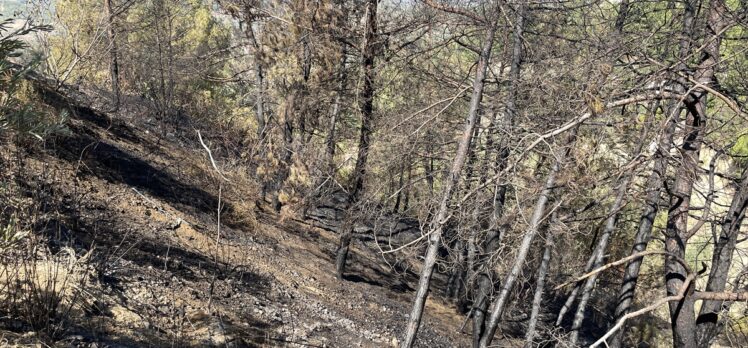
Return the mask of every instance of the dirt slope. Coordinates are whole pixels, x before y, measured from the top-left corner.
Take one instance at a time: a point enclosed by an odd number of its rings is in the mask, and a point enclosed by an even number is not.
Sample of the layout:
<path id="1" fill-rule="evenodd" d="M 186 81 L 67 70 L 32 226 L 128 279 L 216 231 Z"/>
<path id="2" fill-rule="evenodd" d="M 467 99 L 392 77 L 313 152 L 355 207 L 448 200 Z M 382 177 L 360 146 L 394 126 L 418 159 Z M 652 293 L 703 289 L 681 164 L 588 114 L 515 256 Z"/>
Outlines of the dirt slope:
<path id="1" fill-rule="evenodd" d="M 70 135 L 56 138 L 29 154 L 24 163 L 23 184 L 44 193 L 56 204 L 55 215 L 44 223 L 52 252 L 68 244 L 80 255 L 93 248 L 91 266 L 68 331 L 58 345 L 113 347 L 154 346 L 264 346 L 373 347 L 395 346 L 407 313 L 415 280 L 414 273 L 393 274 L 373 250 L 359 244 L 354 251 L 347 282 L 333 277 L 333 254 L 337 236 L 289 217 L 278 216 L 255 204 L 254 184 L 244 167 L 227 165 L 231 159 L 220 159 L 228 181 L 218 177 L 191 129 L 181 139 L 163 130 L 157 121 L 148 122 L 147 110 L 140 114 L 129 110 L 113 116 L 85 107 L 72 107 L 70 100 L 50 93 L 47 100 L 57 107 L 71 110 Z M 468 336 L 455 332 L 464 319 L 438 298 L 429 302 L 419 345 L 431 347 L 468 346 Z M 220 231 L 217 222 L 219 200 L 222 205 Z M 20 341 L 32 339 L 34 334 L 18 335 Z"/>

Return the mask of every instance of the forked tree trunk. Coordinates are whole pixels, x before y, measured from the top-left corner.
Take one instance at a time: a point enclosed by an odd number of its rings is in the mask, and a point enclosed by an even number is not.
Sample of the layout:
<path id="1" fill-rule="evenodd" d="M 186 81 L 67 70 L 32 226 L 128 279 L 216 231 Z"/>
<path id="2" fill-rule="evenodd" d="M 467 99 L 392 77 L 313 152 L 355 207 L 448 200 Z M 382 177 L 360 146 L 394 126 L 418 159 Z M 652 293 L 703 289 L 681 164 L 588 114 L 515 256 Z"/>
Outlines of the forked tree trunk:
<path id="1" fill-rule="evenodd" d="M 704 291 L 719 292 L 725 291 L 733 255 L 742 223 L 745 217 L 745 212 L 748 205 L 748 170 L 743 170 L 738 186 L 732 200 L 729 210 L 722 221 L 720 234 L 715 241 L 709 278 Z M 699 347 L 708 347 L 712 341 L 718 334 L 723 322 L 719 320 L 719 314 L 730 306 L 730 302 L 704 300 L 697 319 L 697 338 Z"/>
<path id="2" fill-rule="evenodd" d="M 494 277 L 491 265 L 488 263 L 491 255 L 497 251 L 501 243 L 502 231 L 499 225 L 499 220 L 503 214 L 508 186 L 504 184 L 498 184 L 494 185 L 493 210 L 490 216 L 487 236 L 483 244 L 483 254 L 489 256 L 481 258 L 485 264 L 475 265 L 483 270 L 476 273 L 476 283 L 477 289 L 474 301 L 473 328 L 473 347 L 478 347 L 485 331 L 487 312 L 490 301 L 490 296 L 494 291 Z M 526 23 L 527 5 L 522 2 L 517 10 L 514 28 L 509 76 L 509 82 L 503 126 L 510 130 L 517 116 L 517 100 L 523 57 L 523 35 Z M 509 141 L 504 139 L 499 142 L 500 146 L 497 150 L 496 171 L 501 172 L 506 166 L 509 154 Z M 487 142 L 487 153 L 494 145 L 493 134 L 489 134 Z M 484 175 L 481 179 L 481 184 L 485 181 L 488 170 L 487 164 L 484 168 Z M 497 114 L 493 114 L 491 124 L 496 127 Z"/>
<path id="3" fill-rule="evenodd" d="M 477 66 L 476 75 L 474 81 L 469 110 L 463 132 L 458 144 L 458 148 L 448 177 L 443 186 L 440 205 L 430 224 L 428 243 L 428 247 L 421 272 L 419 283 L 401 347 L 410 348 L 414 343 L 421 320 L 440 243 L 443 227 L 449 215 L 449 204 L 452 197 L 453 191 L 458 184 L 467 156 L 478 117 L 478 111 L 483 95 L 484 83 L 491 54 L 497 24 L 498 16 L 496 16 L 496 20 L 487 28 Z"/>
<path id="4" fill-rule="evenodd" d="M 352 219 L 351 209 L 355 209 L 364 184 L 368 156 L 370 148 L 370 142 L 372 122 L 374 107 L 374 80 L 375 76 L 374 65 L 376 52 L 377 14 L 378 0 L 368 0 L 366 12 L 366 29 L 362 51 L 363 71 L 363 80 L 359 107 L 361 114 L 361 124 L 357 159 L 353 175 L 352 186 L 349 196 L 349 206 L 343 226 L 336 255 L 336 270 L 338 277 L 342 279 L 348 254 L 353 236 L 353 229 L 355 223 Z"/>

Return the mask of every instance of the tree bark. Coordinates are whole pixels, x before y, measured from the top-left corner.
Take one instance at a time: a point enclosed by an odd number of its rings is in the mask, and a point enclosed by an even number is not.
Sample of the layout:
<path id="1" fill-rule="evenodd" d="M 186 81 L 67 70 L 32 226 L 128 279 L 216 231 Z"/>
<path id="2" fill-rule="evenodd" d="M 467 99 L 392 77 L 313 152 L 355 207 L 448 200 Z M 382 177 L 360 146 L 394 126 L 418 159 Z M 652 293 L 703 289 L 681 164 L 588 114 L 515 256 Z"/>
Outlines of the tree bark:
<path id="1" fill-rule="evenodd" d="M 256 94 L 255 109 L 255 118 L 258 125 L 257 132 L 258 142 L 262 142 L 265 138 L 266 132 L 265 103 L 265 84 L 262 51 L 259 39 L 252 26 L 252 22 L 248 20 L 246 24 L 245 34 L 249 40 L 253 49 L 255 69 Z M 248 13 L 247 18 L 250 16 Z"/>
<path id="2" fill-rule="evenodd" d="M 525 337 L 525 348 L 532 348 L 536 334 L 536 328 L 544 292 L 545 280 L 548 270 L 553 248 L 553 231 L 549 230 L 547 233 L 545 246 L 541 263 L 538 269 L 537 279 L 533 299 L 530 317 Z M 550 219 L 555 221 L 555 215 Z"/>
<path id="3" fill-rule="evenodd" d="M 616 227 L 617 218 L 624 203 L 624 198 L 626 194 L 630 180 L 630 176 L 623 179 L 618 188 L 615 200 L 611 208 L 598 244 L 593 254 L 593 263 L 592 268 L 598 268 L 603 264 L 605 252 L 607 248 L 610 238 Z M 579 331 L 581 329 L 585 316 L 585 312 L 587 304 L 590 298 L 597 279 L 597 273 L 586 279 L 582 288 L 582 293 L 575 315 L 571 330 L 570 342 L 574 347 L 577 343 Z"/>
<path id="4" fill-rule="evenodd" d="M 685 258 L 687 243 L 689 238 L 688 231 L 688 214 L 690 210 L 690 199 L 693 189 L 693 185 L 696 179 L 695 175 L 698 165 L 704 121 L 702 112 L 697 113 L 689 112 L 686 123 L 686 136 L 681 150 L 682 156 L 682 162 L 678 169 L 671 198 L 667 224 L 665 231 L 665 250 L 681 259 Z M 669 302 L 670 313 L 674 347 L 685 348 L 696 347 L 694 308 L 694 299 L 690 296 L 693 291 L 693 285 L 689 283 L 689 287 L 682 300 Z M 683 265 L 672 257 L 667 257 L 665 261 L 665 273 L 667 295 L 672 296 L 678 294 L 688 276 L 688 272 Z"/>
<path id="5" fill-rule="evenodd" d="M 699 156 L 707 120 L 707 90 L 697 86 L 685 101 L 688 116 L 684 130 L 685 135 L 681 151 L 682 155 L 681 166 L 675 181 L 666 231 L 666 250 L 680 257 L 685 256 L 688 241 L 697 231 L 689 229 L 688 222 L 690 207 L 690 197 L 700 168 Z M 696 81 L 702 85 L 708 86 L 715 83 L 715 71 L 720 59 L 720 46 L 724 32 L 728 25 L 727 10 L 724 0 L 712 0 L 710 3 L 704 44 L 699 65 L 694 74 Z M 681 301 L 669 303 L 674 342 L 674 347 L 698 347 L 696 324 L 694 310 L 693 285 Z M 683 280 L 687 275 L 685 269 L 671 258 L 667 258 L 665 263 L 666 275 L 666 288 L 669 295 L 677 292 L 676 287 L 682 286 Z M 716 266 L 729 268 L 729 263 Z M 715 275 L 720 275 L 718 270 Z"/>
<path id="6" fill-rule="evenodd" d="M 410 316 L 407 323 L 405 335 L 401 348 L 411 348 L 415 340 L 422 316 L 431 279 L 436 261 L 444 224 L 448 218 L 449 205 L 454 189 L 458 184 L 471 142 L 478 115 L 478 111 L 483 95 L 484 83 L 486 76 L 498 20 L 498 15 L 496 20 L 488 27 L 479 58 L 474 81 L 469 110 L 463 132 L 458 144 L 458 148 L 450 172 L 443 189 L 439 208 L 431 223 L 428 240 L 429 244 L 421 272 L 419 283 Z"/>
<path id="7" fill-rule="evenodd" d="M 338 75 L 338 89 L 336 92 L 330 118 L 330 122 L 326 142 L 326 158 L 328 169 L 328 174 L 334 176 L 336 167 L 334 159 L 336 148 L 336 130 L 338 119 L 340 114 L 342 98 L 344 92 L 346 79 L 346 73 L 347 51 L 344 45 L 341 45 L 341 57 Z"/>
<path id="8" fill-rule="evenodd" d="M 630 255 L 636 254 L 645 251 L 650 240 L 654 222 L 661 202 L 661 193 L 663 189 L 669 158 L 669 153 L 673 143 L 673 136 L 678 118 L 677 114 L 668 113 L 664 131 L 659 138 L 654 156 L 654 163 L 652 171 L 647 181 L 645 191 L 647 192 L 644 202 L 644 209 L 640 217 L 639 224 Z M 643 257 L 630 261 L 626 266 L 621 287 L 618 294 L 615 315 L 616 321 L 628 313 L 633 302 Z M 621 347 L 623 335 L 620 329 L 613 335 L 608 343 L 611 348 L 617 348 Z M 677 109 L 669 109 L 677 113 Z"/>
<path id="9" fill-rule="evenodd" d="M 710 292 L 721 292 L 725 290 L 733 255 L 741 225 L 745 217 L 745 211 L 748 204 L 748 170 L 743 170 L 739 185 L 733 197 L 730 207 L 721 224 L 721 233 L 715 241 L 709 278 L 704 291 Z M 729 303 L 722 301 L 716 301 L 704 300 L 697 318 L 697 339 L 700 347 L 708 347 L 719 332 L 720 327 L 719 314 L 729 307 Z"/>
<path id="10" fill-rule="evenodd" d="M 353 176 L 353 185 L 351 196 L 357 198 L 363 186 L 370 145 L 370 139 L 372 131 L 373 108 L 374 96 L 374 80 L 375 76 L 374 63 L 376 53 L 377 17 L 378 0 L 369 0 L 367 3 L 367 23 L 364 43 L 362 51 L 363 68 L 363 80 L 359 106 L 361 114 L 361 121 L 359 142 L 357 159 Z"/>
<path id="11" fill-rule="evenodd" d="M 557 175 L 561 167 L 561 163 L 558 159 L 553 165 L 548 174 L 543 189 L 538 198 L 530 221 L 530 225 L 524 235 L 514 260 L 510 271 L 506 276 L 499 294 L 492 306 L 490 311 L 491 313 L 481 338 L 479 346 L 482 348 L 488 347 L 491 342 L 512 290 L 516 282 L 523 267 L 533 241 L 539 230 L 540 225 L 545 215 L 547 203 L 554 189 Z M 567 156 L 564 154 L 560 154 L 561 159 Z"/>
<path id="12" fill-rule="evenodd" d="M 338 277 L 342 279 L 345 269 L 348 252 L 353 236 L 353 228 L 355 224 L 351 219 L 351 209 L 355 209 L 356 204 L 363 188 L 370 145 L 371 130 L 374 107 L 374 80 L 375 76 L 374 63 L 376 53 L 377 17 L 378 0 L 368 0 L 366 13 L 367 19 L 366 29 L 362 51 L 363 71 L 363 84 L 359 100 L 359 107 L 361 114 L 361 124 L 357 159 L 353 174 L 352 187 L 349 193 L 349 210 L 346 214 L 344 229 L 341 233 L 339 244 L 336 254 L 336 269 Z"/>
<path id="13" fill-rule="evenodd" d="M 113 101 L 112 112 L 116 112 L 120 106 L 120 100 L 121 96 L 120 87 L 118 53 L 118 49 L 116 31 L 116 20 L 115 15 L 112 9 L 112 0 L 105 0 L 105 7 L 108 23 L 107 31 L 110 42 L 110 47 L 109 51 L 110 57 L 110 72 L 111 86 L 113 97 Z"/>
<path id="14" fill-rule="evenodd" d="M 491 222 L 484 242 L 483 255 L 480 265 L 480 270 L 476 272 L 477 293 L 474 302 L 473 327 L 473 347 L 478 347 L 480 343 L 480 339 L 485 329 L 485 323 L 486 315 L 489 304 L 490 296 L 493 292 L 494 288 L 494 273 L 491 266 L 488 262 L 490 256 L 500 247 L 502 235 L 502 230 L 498 225 L 498 219 L 503 213 L 506 196 L 506 186 L 502 185 L 497 187 L 494 199 L 494 210 L 491 218 Z"/>
<path id="15" fill-rule="evenodd" d="M 491 265 L 486 263 L 490 260 L 490 256 L 497 251 L 501 243 L 502 232 L 499 224 L 499 220 L 503 214 L 508 186 L 497 183 L 494 188 L 493 203 L 493 210 L 490 216 L 486 238 L 482 243 L 483 254 L 489 257 L 483 257 L 483 264 L 477 266 L 482 268 L 481 272 L 476 273 L 477 294 L 474 300 L 473 331 L 473 347 L 479 347 L 481 336 L 485 333 L 486 315 L 490 301 L 489 297 L 494 291 L 494 277 Z M 517 115 L 517 100 L 523 57 L 523 35 L 526 23 L 527 5 L 522 2 L 517 10 L 512 41 L 512 54 L 510 63 L 509 80 L 506 103 L 506 112 L 504 116 L 504 127 L 510 129 L 513 125 Z M 499 142 L 499 147 L 496 152 L 496 171 L 500 172 L 505 168 L 509 154 L 509 142 L 505 139 Z M 487 154 L 493 148 L 496 125 L 497 114 L 495 112 L 491 121 L 493 128 L 486 142 Z M 481 180 L 481 185 L 486 181 L 488 172 L 487 162 Z"/>

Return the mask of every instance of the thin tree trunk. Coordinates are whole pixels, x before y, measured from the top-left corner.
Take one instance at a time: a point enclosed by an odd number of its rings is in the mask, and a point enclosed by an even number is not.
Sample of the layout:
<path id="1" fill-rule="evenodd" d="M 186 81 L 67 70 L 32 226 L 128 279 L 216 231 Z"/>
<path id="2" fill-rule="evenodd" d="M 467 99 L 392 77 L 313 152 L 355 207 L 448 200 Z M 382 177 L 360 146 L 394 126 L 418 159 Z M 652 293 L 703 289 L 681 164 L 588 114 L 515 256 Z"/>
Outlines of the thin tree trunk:
<path id="1" fill-rule="evenodd" d="M 645 191 L 647 192 L 644 203 L 644 209 L 640 217 L 638 228 L 630 255 L 636 254 L 645 251 L 650 240 L 654 222 L 661 202 L 661 193 L 663 189 L 669 158 L 669 153 L 673 143 L 673 134 L 678 120 L 677 109 L 672 110 L 677 114 L 667 113 L 669 118 L 666 122 L 664 132 L 660 135 L 654 157 L 654 166 L 648 179 Z M 618 294 L 615 315 L 616 321 L 629 312 L 634 297 L 643 257 L 630 261 L 626 266 L 621 287 Z M 608 343 L 611 348 L 619 348 L 622 343 L 622 329 L 612 335 Z"/>
<path id="2" fill-rule="evenodd" d="M 618 216 L 621 209 L 624 203 L 624 198 L 631 178 L 627 176 L 623 179 L 618 188 L 615 200 L 611 208 L 598 244 L 593 255 L 593 269 L 599 267 L 603 264 L 605 252 L 610 238 L 615 229 Z M 597 273 L 587 278 L 582 289 L 582 295 L 577 308 L 571 330 L 570 344 L 574 346 L 577 344 L 579 331 L 584 320 L 586 307 L 597 279 Z"/>
<path id="3" fill-rule="evenodd" d="M 412 166 L 410 154 L 406 160 L 407 166 L 407 174 L 406 185 L 404 189 L 404 198 L 402 211 L 405 213 L 409 210 L 410 197 L 412 181 Z"/>
<path id="4" fill-rule="evenodd" d="M 378 0 L 368 0 L 367 5 L 367 19 L 366 30 L 362 52 L 363 68 L 363 84 L 360 96 L 361 125 L 357 160 L 354 170 L 352 188 L 349 195 L 350 210 L 355 208 L 362 190 L 366 171 L 366 167 L 370 146 L 371 127 L 374 109 L 374 80 L 375 76 L 374 65 L 376 52 L 377 14 Z M 345 223 L 345 230 L 342 231 L 336 256 L 336 269 L 338 277 L 342 279 L 345 268 L 346 261 L 353 235 L 354 221 L 349 221 Z M 345 220 L 351 220 L 351 212 L 347 211 Z"/>
<path id="5" fill-rule="evenodd" d="M 485 328 L 485 322 L 490 296 L 493 292 L 494 288 L 494 275 L 489 263 L 490 256 L 498 249 L 501 243 L 502 234 L 502 230 L 498 225 L 498 219 L 503 213 L 504 205 L 506 197 L 506 185 L 497 185 L 495 192 L 494 203 L 494 210 L 491 219 L 491 224 L 489 227 L 484 244 L 483 259 L 480 266 L 483 271 L 476 272 L 477 293 L 474 301 L 475 305 L 473 317 L 473 347 L 478 347 Z"/>
<path id="6" fill-rule="evenodd" d="M 345 45 L 341 45 L 341 57 L 338 75 L 338 89 L 336 93 L 331 114 L 330 123 L 326 143 L 326 156 L 329 175 L 335 175 L 335 164 L 334 159 L 336 147 L 336 130 L 339 114 L 340 114 L 342 97 L 344 92 L 346 80 L 346 72 L 347 52 Z"/>
<path id="7" fill-rule="evenodd" d="M 410 348 L 414 343 L 420 323 L 437 256 L 444 224 L 448 217 L 449 203 L 452 197 L 453 191 L 458 184 L 467 156 L 478 117 L 478 111 L 483 95 L 484 82 L 491 54 L 497 24 L 495 21 L 486 31 L 486 35 L 478 62 L 476 76 L 474 80 L 469 112 L 466 118 L 466 122 L 450 172 L 443 189 L 440 205 L 437 213 L 432 220 L 428 239 L 429 243 L 421 272 L 419 283 L 410 316 L 407 323 L 404 340 L 401 347 Z"/>
<path id="8" fill-rule="evenodd" d="M 110 72 L 111 86 L 113 97 L 113 103 L 112 112 L 116 112 L 119 108 L 120 104 L 120 89 L 119 74 L 118 51 L 116 32 L 115 14 L 113 13 L 112 6 L 112 0 L 105 0 L 105 8 L 108 19 L 108 26 L 107 31 L 110 42 Z"/>
<path id="9" fill-rule="evenodd" d="M 682 157 L 682 163 L 678 168 L 670 203 L 667 225 L 665 232 L 665 249 L 670 253 L 684 260 L 688 238 L 688 216 L 690 209 L 690 200 L 696 178 L 704 122 L 703 113 L 699 112 L 689 112 L 685 130 L 686 132 L 685 141 L 681 149 Z M 695 334 L 696 326 L 694 315 L 694 301 L 690 295 L 693 291 L 693 285 L 689 283 L 689 289 L 682 300 L 669 302 L 670 313 L 674 347 L 683 348 L 696 347 L 696 338 Z M 685 266 L 672 257 L 667 257 L 665 261 L 666 283 L 667 296 L 672 296 L 678 294 L 683 285 L 688 274 Z"/>
<path id="10" fill-rule="evenodd" d="M 293 153 L 294 128 L 293 115 L 296 111 L 296 90 L 292 90 L 285 100 L 285 108 L 281 122 L 282 127 L 284 144 L 280 164 L 280 168 L 274 180 L 273 195 L 273 208 L 276 212 L 280 212 L 282 205 L 280 199 L 280 195 L 283 189 L 284 183 L 288 177 L 290 170 Z"/>
<path id="11" fill-rule="evenodd" d="M 266 133 L 265 102 L 265 74 L 263 66 L 263 55 L 259 35 L 255 33 L 251 19 L 250 8 L 245 8 L 246 13 L 245 18 L 247 20 L 244 32 L 252 47 L 254 59 L 256 90 L 255 103 L 255 118 L 258 125 L 257 131 L 258 141 L 260 143 L 264 140 Z"/>
<path id="12" fill-rule="evenodd" d="M 374 68 L 375 50 L 377 30 L 377 12 L 378 0 L 369 0 L 367 3 L 367 26 L 362 54 L 363 66 L 363 83 L 360 98 L 361 124 L 357 160 L 354 170 L 352 196 L 356 198 L 362 189 L 365 176 L 370 145 L 371 130 L 373 115 L 374 89 L 374 83 L 375 73 Z"/>
<path id="13" fill-rule="evenodd" d="M 571 308 L 582 287 L 583 283 L 579 282 L 574 287 L 572 291 L 567 298 L 564 304 L 560 310 L 555 323 L 556 327 L 561 325 L 566 314 Z M 596 253 L 592 253 L 589 258 L 586 265 L 584 271 L 585 273 L 591 271 L 593 268 Z"/>
<path id="14" fill-rule="evenodd" d="M 715 241 L 709 278 L 704 291 L 721 292 L 725 291 L 733 255 L 741 225 L 745 217 L 745 211 L 748 204 L 748 170 L 743 170 L 739 185 L 733 197 L 730 207 L 721 224 L 721 232 Z M 697 339 L 700 347 L 708 347 L 713 339 L 717 336 L 722 324 L 719 320 L 719 314 L 729 307 L 729 302 L 704 300 L 697 318 Z"/>
<path id="15" fill-rule="evenodd" d="M 396 214 L 397 213 L 399 212 L 402 196 L 405 177 L 405 163 L 400 163 L 399 177 L 398 182 L 396 199 L 395 204 L 393 210 Z"/>
<path id="16" fill-rule="evenodd" d="M 538 198 L 530 221 L 530 225 L 524 235 L 511 269 L 505 278 L 498 296 L 492 305 L 490 312 L 491 313 L 481 338 L 479 346 L 482 348 L 488 347 L 492 340 L 499 322 L 507 303 L 510 294 L 523 267 L 533 241 L 539 230 L 540 225 L 546 213 L 546 207 L 551 194 L 555 186 L 556 177 L 561 168 L 561 164 L 558 159 L 553 165 L 548 174 L 543 189 Z M 565 153 L 560 156 L 566 157 Z M 576 129 L 572 132 L 576 133 Z"/>
<path id="17" fill-rule="evenodd" d="M 341 104 L 345 91 L 347 79 L 347 45 L 343 42 L 339 42 L 340 48 L 340 60 L 337 73 L 338 83 L 332 110 L 330 124 L 326 141 L 326 153 L 329 175 L 335 176 L 335 168 L 334 158 L 336 147 L 336 129 L 338 120 L 341 110 Z M 337 26 L 344 27 L 348 21 L 348 11 L 343 0 L 341 0 L 336 2 L 339 7 L 340 17 L 335 17 Z"/>
<path id="18" fill-rule="evenodd" d="M 537 279 L 533 299 L 531 313 L 525 337 L 525 348 L 532 348 L 536 334 L 536 328 L 538 320 L 544 292 L 545 280 L 548 270 L 553 248 L 553 232 L 549 229 L 546 238 L 546 242 L 541 263 L 538 269 Z M 550 220 L 555 220 L 555 213 Z"/>

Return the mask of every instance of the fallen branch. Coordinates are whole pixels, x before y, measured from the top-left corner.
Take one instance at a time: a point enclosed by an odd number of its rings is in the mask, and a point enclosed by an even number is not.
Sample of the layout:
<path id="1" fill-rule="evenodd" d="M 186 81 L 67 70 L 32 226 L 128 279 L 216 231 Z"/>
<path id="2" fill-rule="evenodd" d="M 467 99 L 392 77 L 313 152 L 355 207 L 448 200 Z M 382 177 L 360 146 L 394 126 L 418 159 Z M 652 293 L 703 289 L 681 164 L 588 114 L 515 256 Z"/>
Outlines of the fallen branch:
<path id="1" fill-rule="evenodd" d="M 199 130 L 197 130 L 197 134 L 200 142 L 203 147 L 206 151 L 209 157 L 211 163 L 216 172 L 218 173 L 221 178 L 228 182 L 231 181 L 226 178 L 218 168 L 214 159 L 212 155 L 212 153 L 208 146 L 205 144 L 201 136 L 201 134 Z"/>

